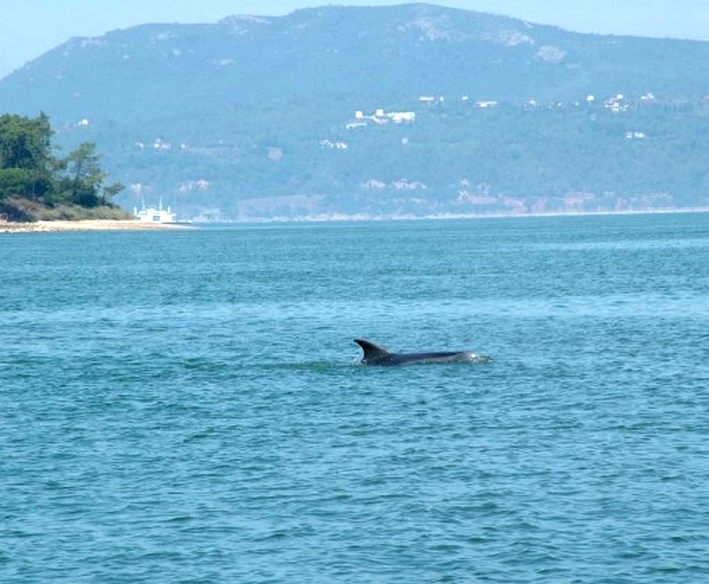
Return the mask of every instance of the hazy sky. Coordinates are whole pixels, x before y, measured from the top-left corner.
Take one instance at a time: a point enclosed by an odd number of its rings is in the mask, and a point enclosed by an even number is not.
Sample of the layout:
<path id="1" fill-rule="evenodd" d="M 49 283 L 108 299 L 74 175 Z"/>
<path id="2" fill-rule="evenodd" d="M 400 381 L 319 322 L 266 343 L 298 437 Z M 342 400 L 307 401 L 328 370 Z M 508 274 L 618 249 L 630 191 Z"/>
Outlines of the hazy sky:
<path id="1" fill-rule="evenodd" d="M 358 5 L 385 5 L 402 4 L 407 0 L 346 0 L 331 2 L 326 0 L 42 0 L 1 0 L 3 5 L 0 9 L 0 78 L 72 37 L 81 36 L 99 36 L 109 31 L 149 22 L 203 23 L 216 21 L 230 14 L 283 15 L 296 9 L 331 4 Z M 503 14 L 539 23 L 556 25 L 573 31 L 709 40 L 709 0 L 575 0 L 568 2 L 545 0 L 428 0 L 431 4 Z"/>

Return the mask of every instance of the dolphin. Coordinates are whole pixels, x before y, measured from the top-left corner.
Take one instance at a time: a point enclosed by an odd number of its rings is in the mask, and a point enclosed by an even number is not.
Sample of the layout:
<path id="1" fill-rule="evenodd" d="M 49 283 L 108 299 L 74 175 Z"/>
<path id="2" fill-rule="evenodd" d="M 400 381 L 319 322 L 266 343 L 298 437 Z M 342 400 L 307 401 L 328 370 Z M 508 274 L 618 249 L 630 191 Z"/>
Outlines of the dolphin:
<path id="1" fill-rule="evenodd" d="M 387 349 L 370 341 L 362 339 L 354 339 L 354 342 L 360 346 L 364 352 L 361 363 L 366 365 L 385 366 L 395 366 L 418 363 L 440 363 L 463 362 L 488 362 L 492 359 L 488 356 L 480 355 L 468 351 L 448 352 L 405 353 L 392 353 Z"/>

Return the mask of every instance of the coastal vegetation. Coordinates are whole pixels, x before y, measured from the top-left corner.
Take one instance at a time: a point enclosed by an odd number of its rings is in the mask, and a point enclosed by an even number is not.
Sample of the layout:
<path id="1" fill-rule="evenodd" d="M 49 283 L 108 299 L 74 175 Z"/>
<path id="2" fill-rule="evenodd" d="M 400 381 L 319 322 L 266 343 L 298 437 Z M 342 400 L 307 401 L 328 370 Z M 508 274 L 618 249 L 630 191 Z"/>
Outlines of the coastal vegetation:
<path id="1" fill-rule="evenodd" d="M 53 132 L 48 115 L 42 113 L 33 118 L 14 114 L 0 115 L 0 219 L 22 222 L 42 220 L 125 219 L 128 214 L 110 201 L 124 188 L 120 183 L 104 185 L 107 174 L 101 169 L 99 156 L 94 143 L 84 142 L 64 157 L 56 156 L 52 141 Z"/>

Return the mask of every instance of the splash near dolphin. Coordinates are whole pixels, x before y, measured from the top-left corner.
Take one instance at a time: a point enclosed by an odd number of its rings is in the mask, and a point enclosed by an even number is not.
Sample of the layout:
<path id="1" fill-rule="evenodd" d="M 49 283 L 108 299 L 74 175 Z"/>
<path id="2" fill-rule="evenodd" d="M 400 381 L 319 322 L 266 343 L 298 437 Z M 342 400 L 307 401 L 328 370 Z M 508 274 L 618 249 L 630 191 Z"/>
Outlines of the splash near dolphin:
<path id="1" fill-rule="evenodd" d="M 364 339 L 354 339 L 354 342 L 360 346 L 363 351 L 362 364 L 376 366 L 396 366 L 420 363 L 444 363 L 463 362 L 486 363 L 492 360 L 489 356 L 481 355 L 466 351 L 440 352 L 408 353 L 393 353 L 384 347 Z"/>

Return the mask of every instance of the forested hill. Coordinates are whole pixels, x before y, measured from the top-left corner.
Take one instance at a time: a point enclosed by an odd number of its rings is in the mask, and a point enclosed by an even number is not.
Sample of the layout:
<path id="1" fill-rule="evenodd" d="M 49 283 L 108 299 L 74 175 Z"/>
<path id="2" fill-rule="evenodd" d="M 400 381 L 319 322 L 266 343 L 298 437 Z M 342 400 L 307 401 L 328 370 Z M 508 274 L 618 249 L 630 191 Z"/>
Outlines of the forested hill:
<path id="1" fill-rule="evenodd" d="M 129 207 L 142 199 L 161 196 L 185 215 L 219 218 L 242 218 L 303 215 L 472 213 L 586 210 L 707 205 L 709 200 L 709 108 L 704 98 L 709 94 L 709 43 L 580 34 L 495 15 L 417 4 L 371 8 L 332 6 L 297 11 L 285 17 L 232 16 L 212 25 L 151 24 L 115 31 L 98 38 L 72 39 L 0 81 L 0 111 L 33 116 L 47 112 L 56 126 L 58 141 L 69 147 L 89 140 L 103 151 L 108 172 L 131 187 L 122 200 Z"/>
<path id="2" fill-rule="evenodd" d="M 343 100 L 350 105 L 363 107 L 371 99 L 383 104 L 424 95 L 464 96 L 508 102 L 575 100 L 584 95 L 646 94 L 700 97 L 708 92 L 706 66 L 709 56 L 709 43 L 578 34 L 500 16 L 420 4 L 387 7 L 329 7 L 299 10 L 285 17 L 232 16 L 210 25 L 151 24 L 112 32 L 101 37 L 70 40 L 2 80 L 0 94 L 3 105 L 33 116 L 40 109 L 67 122 L 90 115 L 111 117 L 115 120 L 174 116 L 205 110 L 217 110 L 247 103 Z"/>

